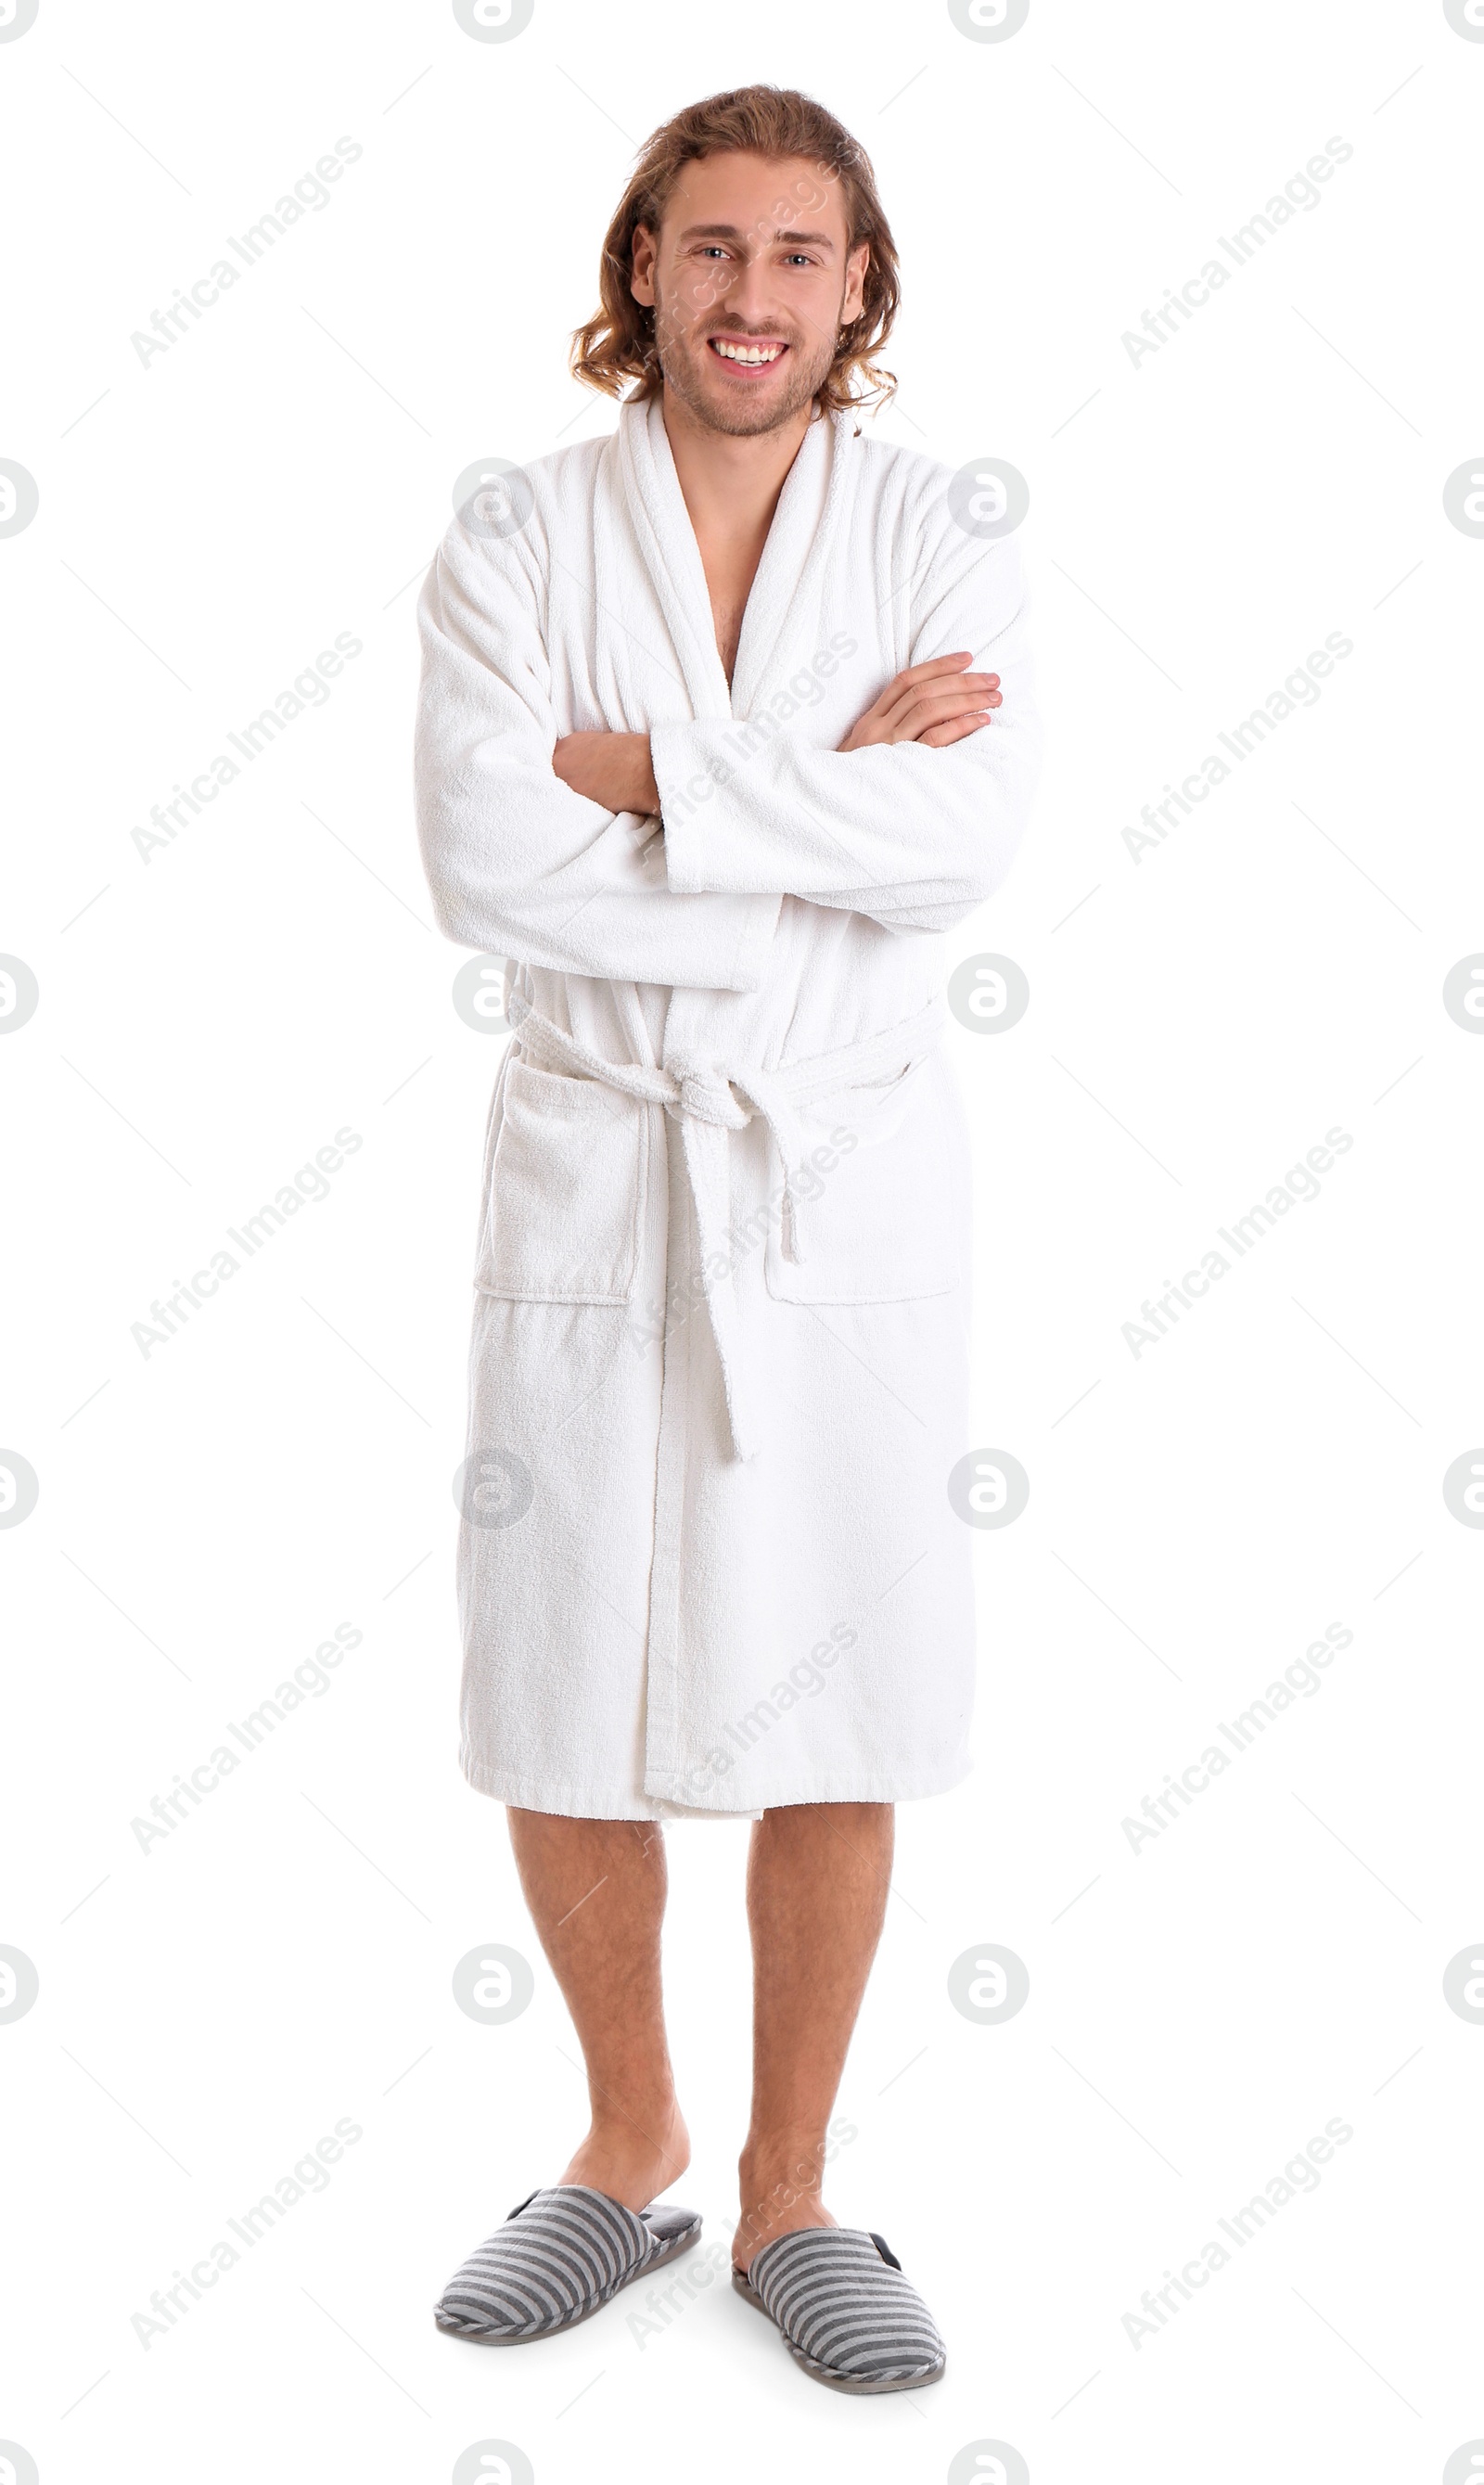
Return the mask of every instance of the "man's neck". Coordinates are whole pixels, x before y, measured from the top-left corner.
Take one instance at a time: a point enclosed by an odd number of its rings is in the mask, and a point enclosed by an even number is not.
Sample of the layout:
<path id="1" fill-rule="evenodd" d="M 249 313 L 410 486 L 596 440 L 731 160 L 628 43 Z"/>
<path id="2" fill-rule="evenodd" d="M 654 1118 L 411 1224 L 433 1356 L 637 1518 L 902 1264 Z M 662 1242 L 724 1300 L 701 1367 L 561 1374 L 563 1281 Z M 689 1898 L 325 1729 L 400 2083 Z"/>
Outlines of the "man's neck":
<path id="1" fill-rule="evenodd" d="M 701 423 L 666 384 L 663 391 L 661 411 L 683 499 L 701 543 L 752 540 L 758 544 L 765 537 L 784 481 L 816 410 L 811 402 L 778 429 L 747 436 L 725 433 Z"/>

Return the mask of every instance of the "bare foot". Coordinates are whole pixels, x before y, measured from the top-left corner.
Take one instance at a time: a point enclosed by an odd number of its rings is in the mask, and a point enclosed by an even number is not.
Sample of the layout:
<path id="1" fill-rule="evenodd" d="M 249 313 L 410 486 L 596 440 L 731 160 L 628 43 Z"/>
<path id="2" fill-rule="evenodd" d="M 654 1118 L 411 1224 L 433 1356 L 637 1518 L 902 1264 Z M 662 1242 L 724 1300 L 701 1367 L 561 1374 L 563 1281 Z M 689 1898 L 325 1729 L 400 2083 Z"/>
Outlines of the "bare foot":
<path id="1" fill-rule="evenodd" d="M 834 2226 L 838 2223 L 824 2206 L 820 2195 L 822 2153 L 796 2151 L 786 2157 L 744 2155 L 739 2169 L 742 2213 L 732 2243 L 732 2266 L 746 2273 L 755 2254 L 781 2235 L 808 2228 Z"/>
<path id="2" fill-rule="evenodd" d="M 676 2104 L 660 2113 L 645 2114 L 643 2130 L 638 2120 L 622 2119 L 595 2123 L 559 2179 L 560 2185 L 581 2184 L 601 2192 L 636 2211 L 647 2205 L 681 2176 L 691 2160 L 688 2131 Z"/>

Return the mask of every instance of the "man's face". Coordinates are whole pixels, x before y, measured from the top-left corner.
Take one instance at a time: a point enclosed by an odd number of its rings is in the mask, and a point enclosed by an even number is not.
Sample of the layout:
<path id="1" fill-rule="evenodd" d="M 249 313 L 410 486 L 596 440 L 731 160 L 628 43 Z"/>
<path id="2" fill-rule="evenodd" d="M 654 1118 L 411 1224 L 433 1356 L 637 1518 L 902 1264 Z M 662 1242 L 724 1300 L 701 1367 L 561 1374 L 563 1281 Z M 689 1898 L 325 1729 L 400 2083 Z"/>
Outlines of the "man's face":
<path id="1" fill-rule="evenodd" d="M 838 332 L 859 314 L 868 249 L 863 242 L 850 252 L 839 180 L 807 160 L 732 152 L 690 162 L 681 169 L 657 234 L 641 224 L 635 236 L 631 288 L 637 300 L 654 306 L 656 344 L 665 384 L 703 426 L 730 434 L 757 434 L 787 424 L 811 401 L 834 362 Z"/>

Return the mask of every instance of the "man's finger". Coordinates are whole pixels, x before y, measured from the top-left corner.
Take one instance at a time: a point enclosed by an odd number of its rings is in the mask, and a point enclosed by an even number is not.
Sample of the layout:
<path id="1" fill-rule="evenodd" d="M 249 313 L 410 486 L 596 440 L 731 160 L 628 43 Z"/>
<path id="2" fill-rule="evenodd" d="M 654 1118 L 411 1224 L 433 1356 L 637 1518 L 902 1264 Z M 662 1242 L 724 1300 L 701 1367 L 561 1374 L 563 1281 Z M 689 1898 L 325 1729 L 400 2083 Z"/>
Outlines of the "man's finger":
<path id="1" fill-rule="evenodd" d="M 973 651 L 965 649 L 921 662 L 898 673 L 888 687 L 890 691 L 912 685 L 947 671 L 964 669 L 973 664 Z"/>
<path id="2" fill-rule="evenodd" d="M 978 699 L 981 704 L 989 695 L 998 693 L 999 676 L 991 674 L 955 672 L 948 675 L 941 674 L 924 684 L 907 674 L 899 675 L 882 696 L 874 710 L 887 724 L 895 729 L 921 700 L 969 696 Z"/>
<path id="3" fill-rule="evenodd" d="M 905 669 L 893 676 L 880 696 L 883 700 L 890 699 L 924 682 L 954 674 L 1000 683 L 998 674 L 968 672 L 973 661 L 971 654 L 960 652 L 948 657 L 930 660 Z"/>
<path id="4" fill-rule="evenodd" d="M 992 721 L 988 714 L 963 718 L 950 723 L 931 727 L 916 738 L 921 745 L 937 748 L 946 747 L 980 729 Z"/>
<path id="5" fill-rule="evenodd" d="M 895 729 L 898 738 L 919 739 L 926 726 L 947 723 L 966 713 L 983 711 L 988 708 L 991 695 L 976 691 L 962 693 L 918 693 L 898 721 Z"/>

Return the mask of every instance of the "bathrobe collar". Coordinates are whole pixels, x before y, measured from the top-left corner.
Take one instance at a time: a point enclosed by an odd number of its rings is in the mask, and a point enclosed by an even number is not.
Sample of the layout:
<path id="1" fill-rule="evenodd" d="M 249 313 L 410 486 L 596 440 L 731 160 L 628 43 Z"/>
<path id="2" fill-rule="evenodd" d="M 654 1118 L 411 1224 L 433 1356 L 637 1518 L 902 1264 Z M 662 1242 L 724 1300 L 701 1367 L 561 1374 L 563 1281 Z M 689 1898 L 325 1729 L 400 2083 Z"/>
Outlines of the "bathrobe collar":
<path id="1" fill-rule="evenodd" d="M 853 462 L 854 420 L 850 415 L 831 414 L 811 422 L 785 478 L 746 607 L 730 691 L 721 662 L 699 544 L 684 502 L 657 395 L 644 404 L 626 400 L 620 409 L 618 441 L 620 478 L 636 546 L 659 599 L 696 719 L 749 715 L 757 704 L 774 671 L 787 672 L 811 651 L 793 645 L 797 630 L 817 599 L 817 584 L 838 530 Z"/>

